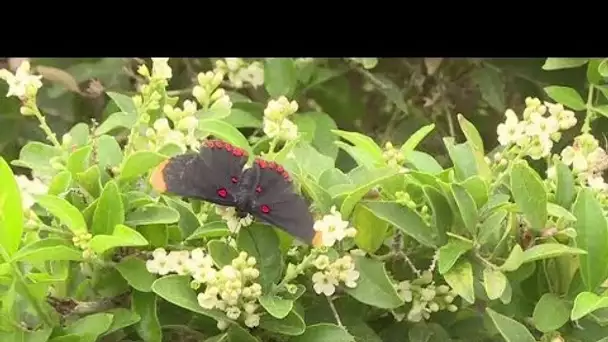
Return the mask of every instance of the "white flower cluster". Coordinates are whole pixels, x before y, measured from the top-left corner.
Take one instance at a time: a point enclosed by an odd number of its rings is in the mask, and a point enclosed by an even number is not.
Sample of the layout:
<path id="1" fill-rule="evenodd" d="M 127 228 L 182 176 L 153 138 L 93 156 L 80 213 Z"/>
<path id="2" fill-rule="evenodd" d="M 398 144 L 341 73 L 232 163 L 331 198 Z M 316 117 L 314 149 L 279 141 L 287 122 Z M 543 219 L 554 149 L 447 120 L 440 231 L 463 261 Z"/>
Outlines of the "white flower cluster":
<path id="1" fill-rule="evenodd" d="M 282 140 L 287 140 L 287 141 L 296 139 L 298 135 L 298 127 L 287 117 L 297 112 L 299 107 L 296 101 L 289 101 L 284 95 L 275 100 L 270 100 L 264 111 L 263 126 L 263 131 L 268 137 L 273 139 L 276 137 Z"/>
<path id="2" fill-rule="evenodd" d="M 314 265 L 319 271 L 314 273 L 312 277 L 314 291 L 318 294 L 322 293 L 327 296 L 333 295 L 337 286 L 342 282 L 349 288 L 353 288 L 357 286 L 356 282 L 359 278 L 360 274 L 355 268 L 355 265 L 351 256 L 350 255 L 346 255 L 332 263 L 327 255 L 319 255 L 313 263 Z"/>
<path id="3" fill-rule="evenodd" d="M 603 178 L 602 172 L 608 168 L 608 155 L 604 149 L 600 147 L 597 139 L 592 134 L 584 133 L 574 138 L 573 146 L 567 146 L 561 153 L 561 160 L 567 165 L 572 167 L 573 171 L 579 178 L 582 182 L 587 184 L 591 188 L 601 191 L 608 192 L 608 185 Z M 555 178 L 555 170 L 553 166 L 548 171 L 549 178 Z"/>
<path id="4" fill-rule="evenodd" d="M 424 319 L 429 319 L 431 313 L 446 310 L 452 312 L 457 311 L 457 306 L 452 303 L 457 296 L 456 292 L 446 285 L 436 286 L 432 280 L 432 275 L 430 271 L 425 271 L 420 278 L 410 281 L 402 281 L 395 285 L 398 294 L 405 302 L 413 304 L 407 314 L 407 320 L 413 322 L 418 322 Z M 400 320 L 404 317 L 397 312 L 392 312 Z"/>
<path id="5" fill-rule="evenodd" d="M 218 71 L 208 71 L 204 73 L 198 73 L 197 80 L 198 84 L 193 88 L 192 93 L 204 110 L 212 111 L 221 117 L 227 116 L 229 114 L 232 107 L 232 103 L 229 97 L 226 93 L 224 89 L 219 87 L 225 75 L 222 71 L 216 70 Z"/>
<path id="6" fill-rule="evenodd" d="M 32 181 L 26 175 L 16 175 L 15 178 L 21 195 L 22 201 L 22 206 L 25 211 L 31 208 L 35 202 L 33 195 L 37 195 L 46 194 L 48 190 L 48 186 L 43 183 L 40 179 L 34 177 Z"/>
<path id="7" fill-rule="evenodd" d="M 523 113 L 523 121 L 519 120 L 517 115 L 513 110 L 509 109 L 505 112 L 506 119 L 504 123 L 499 124 L 497 128 L 498 138 L 499 143 L 504 146 L 515 144 L 528 156 L 536 160 L 549 156 L 554 143 L 558 141 L 561 137 L 561 131 L 566 130 L 574 126 L 577 121 L 572 111 L 567 110 L 560 104 L 553 104 L 546 102 L 543 105 L 538 98 L 531 98 L 529 97 L 525 99 L 526 107 Z M 550 116 L 544 116 L 548 112 Z"/>
<path id="8" fill-rule="evenodd" d="M 215 267 L 212 258 L 200 248 L 190 251 L 172 251 L 168 253 L 162 248 L 158 248 L 153 253 L 153 259 L 147 261 L 146 266 L 150 273 L 165 275 L 173 272 L 182 275 L 191 275 L 194 281 L 193 283 L 195 288 L 205 284 L 205 289 L 197 295 L 198 302 L 201 307 L 207 309 L 218 309 L 224 312 L 229 319 L 235 320 L 242 318 L 245 325 L 251 328 L 258 326 L 260 318 L 256 311 L 259 307 L 257 300 L 262 294 L 262 289 L 259 283 L 253 281 L 259 277 L 259 271 L 255 268 L 256 260 L 245 252 L 241 252 L 229 265 L 225 265 L 219 269 Z M 226 322 L 220 321 L 217 327 L 222 328 L 228 327 Z"/>
<path id="9" fill-rule="evenodd" d="M 198 127 L 198 120 L 195 115 L 197 111 L 197 103 L 188 99 L 183 102 L 183 109 L 178 107 L 174 107 L 168 104 L 164 106 L 163 110 L 167 118 L 158 118 L 154 123 L 152 128 L 148 129 L 147 137 L 156 142 L 156 147 L 159 148 L 169 143 L 174 144 L 180 147 L 182 151 L 186 150 L 188 146 L 199 146 L 196 134 Z M 169 120 L 173 123 L 173 128 L 170 127 Z"/>
<path id="10" fill-rule="evenodd" d="M 355 228 L 349 226 L 349 222 L 342 220 L 342 216 L 340 212 L 336 210 L 336 206 L 332 206 L 330 210 L 330 214 L 325 215 L 314 223 L 313 228 L 316 232 L 321 232 L 321 240 L 323 246 L 330 247 L 334 245 L 336 241 L 340 241 L 347 237 L 355 237 L 357 232 Z"/>
<path id="11" fill-rule="evenodd" d="M 19 98 L 22 102 L 20 109 L 21 114 L 26 115 L 32 115 L 37 111 L 36 102 L 36 96 L 38 91 L 42 86 L 42 75 L 32 75 L 30 62 L 27 60 L 23 60 L 14 74 L 6 69 L 0 69 L 0 79 L 4 80 L 8 83 L 9 87 L 6 97 L 14 96 Z"/>
<path id="12" fill-rule="evenodd" d="M 253 217 L 248 214 L 242 218 L 238 216 L 234 207 L 227 207 L 216 205 L 215 212 L 225 221 L 230 232 L 234 234 L 238 233 L 242 227 L 247 227 L 253 223 Z"/>
<path id="13" fill-rule="evenodd" d="M 264 71 L 263 66 L 260 62 L 256 61 L 249 63 L 240 58 L 225 58 L 222 60 L 216 60 L 216 69 L 227 75 L 230 85 L 236 88 L 242 88 L 245 83 L 249 83 L 255 88 L 256 88 L 264 84 Z"/>

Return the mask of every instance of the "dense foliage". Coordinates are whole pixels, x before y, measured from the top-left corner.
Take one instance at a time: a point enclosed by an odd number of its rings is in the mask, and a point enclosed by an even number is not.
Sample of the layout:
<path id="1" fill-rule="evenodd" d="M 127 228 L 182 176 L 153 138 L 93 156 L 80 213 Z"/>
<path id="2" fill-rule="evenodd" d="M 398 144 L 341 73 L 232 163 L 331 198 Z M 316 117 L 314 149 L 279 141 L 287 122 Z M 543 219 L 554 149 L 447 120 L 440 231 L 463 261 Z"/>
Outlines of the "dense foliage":
<path id="1" fill-rule="evenodd" d="M 514 75 L 499 61 L 424 59 L 419 60 L 272 58 L 262 60 L 224 59 L 106 59 L 53 67 L 50 60 L 10 59 L 0 75 L 7 98 L 0 100 L 0 145 L 4 157 L 0 159 L 0 337 L 1 341 L 385 341 L 608 341 L 608 213 L 607 155 L 600 134 L 608 116 L 608 59 L 547 58 L 537 69 L 546 74 L 564 72 L 575 84 L 549 85 L 518 72 Z M 151 170 L 172 156 L 198 149 L 203 141 L 220 138 L 256 156 L 279 163 L 292 175 L 297 191 L 309 200 L 316 221 L 313 229 L 323 233 L 322 247 L 308 246 L 278 228 L 235 215 L 234 209 L 154 191 L 149 182 Z"/>

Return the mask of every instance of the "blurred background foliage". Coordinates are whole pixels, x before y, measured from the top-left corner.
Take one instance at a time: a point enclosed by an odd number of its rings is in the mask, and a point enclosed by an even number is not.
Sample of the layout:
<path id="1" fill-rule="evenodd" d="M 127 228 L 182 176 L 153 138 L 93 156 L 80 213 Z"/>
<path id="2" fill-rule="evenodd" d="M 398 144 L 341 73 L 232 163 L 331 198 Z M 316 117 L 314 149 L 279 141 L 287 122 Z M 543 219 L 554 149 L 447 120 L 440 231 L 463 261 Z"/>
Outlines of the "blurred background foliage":
<path id="1" fill-rule="evenodd" d="M 524 107 L 524 99 L 529 96 L 551 101 L 542 89 L 552 84 L 575 88 L 584 98 L 587 90 L 590 66 L 548 71 L 541 68 L 546 58 L 490 59 L 439 58 L 378 58 L 377 64 L 368 65 L 354 62 L 351 58 L 314 59 L 308 68 L 298 69 L 299 90 L 294 93 L 302 112 L 322 111 L 330 115 L 340 129 L 363 132 L 382 144 L 390 140 L 395 146 L 405 141 L 411 134 L 424 125 L 435 123 L 437 128 L 420 146 L 421 150 L 431 154 L 442 164 L 449 163 L 441 137 L 452 136 L 459 140 L 464 139 L 456 121 L 457 114 L 461 113 L 477 127 L 485 141 L 488 151 L 497 146 L 496 127 L 504 118 L 505 109 L 511 108 L 520 114 Z M 38 96 L 39 106 L 59 138 L 77 123 L 98 125 L 118 109 L 107 95 L 107 91 L 134 94 L 140 82 L 136 69 L 141 63 L 152 64 L 148 58 L 30 58 L 33 70 L 43 75 L 45 84 Z M 9 160 L 17 159 L 21 146 L 32 140 L 44 141 L 44 136 L 33 117 L 22 116 L 19 112 L 19 99 L 0 97 L 0 155 Z M 234 104 L 232 115 L 226 119 L 248 134 L 254 131 L 256 123 L 260 123 L 269 96 L 264 87 L 232 89 L 226 84 Z M 170 94 L 189 99 L 198 73 L 214 69 L 214 60 L 207 58 L 171 58 L 169 63 L 173 69 L 173 77 L 169 86 Z M 608 132 L 608 120 L 604 116 L 593 123 L 594 133 Z M 0 67 L 14 71 L 19 62 L 18 58 L 0 59 Z M 346 170 L 352 161 L 340 151 L 337 164 Z M 559 144 L 568 145 L 579 130 L 575 128 Z M 577 112 L 578 129 L 582 123 L 585 112 Z M 6 94 L 6 82 L 0 82 L 0 92 Z"/>

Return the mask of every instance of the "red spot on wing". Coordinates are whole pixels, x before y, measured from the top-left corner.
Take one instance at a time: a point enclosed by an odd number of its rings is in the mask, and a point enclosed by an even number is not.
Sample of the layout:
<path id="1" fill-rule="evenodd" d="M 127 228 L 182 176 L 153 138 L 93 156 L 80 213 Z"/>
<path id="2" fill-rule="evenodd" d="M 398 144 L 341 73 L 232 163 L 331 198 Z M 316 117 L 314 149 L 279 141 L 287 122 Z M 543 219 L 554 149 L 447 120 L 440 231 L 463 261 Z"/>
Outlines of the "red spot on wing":
<path id="1" fill-rule="evenodd" d="M 231 176 L 231 182 L 235 184 L 238 182 L 238 178 L 233 176 L 232 178 Z"/>
<path id="2" fill-rule="evenodd" d="M 276 172 L 280 175 L 287 181 L 291 181 L 290 177 L 287 171 L 280 165 L 275 162 L 271 161 L 266 161 L 259 158 L 255 160 L 255 163 L 259 165 L 259 167 L 263 169 L 267 168 L 272 170 Z"/>
<path id="3" fill-rule="evenodd" d="M 262 212 L 262 213 L 266 214 L 270 213 L 271 210 L 269 206 L 267 205 L 261 205 L 260 209 Z"/>
<path id="4" fill-rule="evenodd" d="M 261 193 L 262 191 L 262 190 L 261 186 L 258 185 L 255 190 L 257 193 Z"/>
<path id="5" fill-rule="evenodd" d="M 206 140 L 203 144 L 205 147 L 213 149 L 222 149 L 228 152 L 237 157 L 245 156 L 246 158 L 249 154 L 244 150 L 233 145 L 225 141 L 224 141 L 216 139 L 214 140 Z"/>
<path id="6" fill-rule="evenodd" d="M 227 191 L 225 188 L 221 188 L 217 190 L 218 197 L 219 196 L 223 198 L 227 197 L 228 192 Z"/>

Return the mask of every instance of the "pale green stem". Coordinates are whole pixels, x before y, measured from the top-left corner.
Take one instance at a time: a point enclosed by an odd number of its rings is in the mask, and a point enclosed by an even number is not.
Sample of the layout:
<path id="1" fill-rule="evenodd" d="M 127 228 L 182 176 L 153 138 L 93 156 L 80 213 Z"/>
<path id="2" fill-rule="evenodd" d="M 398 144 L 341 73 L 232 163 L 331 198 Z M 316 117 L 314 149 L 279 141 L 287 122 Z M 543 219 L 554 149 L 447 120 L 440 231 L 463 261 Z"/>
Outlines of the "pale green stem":
<path id="1" fill-rule="evenodd" d="M 340 317 L 336 309 L 332 299 L 331 297 L 327 296 L 326 298 L 331 309 L 337 324 L 339 325 L 337 326 L 343 327 Z"/>
<path id="2" fill-rule="evenodd" d="M 39 127 L 43 130 L 46 135 L 48 140 L 56 147 L 61 147 L 61 143 L 58 140 L 55 133 L 53 132 L 46 122 L 45 118 L 40 111 L 37 106 L 34 105 L 33 108 L 34 114 L 40 123 Z"/>
<path id="3" fill-rule="evenodd" d="M 589 133 L 591 129 L 590 125 L 593 118 L 595 114 L 592 109 L 593 105 L 593 101 L 595 89 L 595 87 L 593 84 L 589 84 L 589 89 L 586 106 L 586 116 L 583 124 L 580 130 L 584 133 Z"/>
<path id="4" fill-rule="evenodd" d="M 287 284 L 294 279 L 301 273 L 306 269 L 309 267 L 312 262 L 313 258 L 315 258 L 317 253 L 313 251 L 307 256 L 303 259 L 301 263 L 297 265 L 293 273 L 294 274 L 286 274 L 282 281 L 277 285 L 279 289 Z"/>

